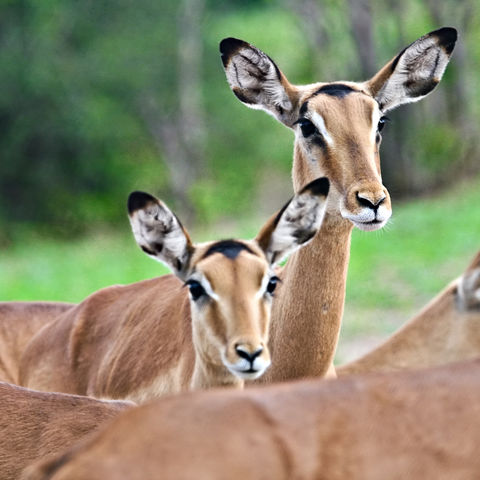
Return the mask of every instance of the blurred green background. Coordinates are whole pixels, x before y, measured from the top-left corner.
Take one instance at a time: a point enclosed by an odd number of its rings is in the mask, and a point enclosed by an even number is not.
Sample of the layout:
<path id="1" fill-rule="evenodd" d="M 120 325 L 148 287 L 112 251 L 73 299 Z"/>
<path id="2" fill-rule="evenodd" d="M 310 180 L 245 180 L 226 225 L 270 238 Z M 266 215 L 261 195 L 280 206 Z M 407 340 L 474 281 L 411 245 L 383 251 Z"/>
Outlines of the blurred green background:
<path id="1" fill-rule="evenodd" d="M 389 113 L 392 122 L 386 127 L 382 147 L 382 172 L 394 204 L 394 218 L 384 231 L 372 233 L 354 232 L 345 318 L 338 358 L 348 358 L 349 345 L 366 345 L 393 330 L 462 270 L 480 246 L 480 169 L 477 127 L 480 116 L 480 95 L 477 88 L 480 57 L 480 4 L 474 1 L 380 0 L 233 0 L 218 2 L 211 0 L 83 0 L 0 0 L 0 274 L 0 300 L 53 300 L 78 301 L 102 286 L 140 280 L 166 271 L 136 248 L 126 219 L 125 204 L 129 192 L 139 188 L 166 199 L 198 239 L 253 235 L 262 222 L 291 195 L 291 167 L 293 134 L 265 114 L 249 110 L 235 99 L 226 82 L 218 51 L 218 42 L 229 35 L 249 41 L 269 54 L 293 83 L 341 80 L 366 80 L 410 42 L 427 32 L 448 24 L 457 28 L 461 36 L 440 87 L 425 100 Z"/>

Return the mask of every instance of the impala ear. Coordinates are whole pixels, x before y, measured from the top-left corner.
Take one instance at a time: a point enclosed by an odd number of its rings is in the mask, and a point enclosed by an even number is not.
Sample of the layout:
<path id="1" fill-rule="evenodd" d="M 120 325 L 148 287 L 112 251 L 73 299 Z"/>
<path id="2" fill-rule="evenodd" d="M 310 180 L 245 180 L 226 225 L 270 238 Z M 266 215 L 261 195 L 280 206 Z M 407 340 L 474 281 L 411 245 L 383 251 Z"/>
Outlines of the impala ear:
<path id="1" fill-rule="evenodd" d="M 458 298 L 462 308 L 466 310 L 480 309 L 480 253 L 479 251 L 474 259 L 460 279 L 458 286 Z"/>
<path id="2" fill-rule="evenodd" d="M 264 225 L 255 239 L 264 252 L 271 265 L 279 263 L 285 256 L 308 243 L 320 229 L 324 215 L 329 186 L 329 180 L 324 177 L 315 180 L 307 185 L 297 194 L 276 214 Z"/>
<path id="3" fill-rule="evenodd" d="M 405 103 L 414 102 L 420 100 L 432 91 L 440 81 L 449 61 L 457 39 L 457 31 L 453 28 L 445 27 L 427 34 L 417 40 L 403 50 L 377 73 L 372 79 L 365 83 L 366 88 L 378 102 L 381 110 L 385 112 Z"/>
<path id="4" fill-rule="evenodd" d="M 295 121 L 294 114 L 298 101 L 298 90 L 293 86 L 289 82 L 270 57 L 254 46 L 241 40 L 233 38 L 226 38 L 221 41 L 220 46 L 221 57 L 229 85 L 237 98 L 250 108 L 261 109 L 271 114 L 287 126 L 291 126 Z"/>
<path id="5" fill-rule="evenodd" d="M 162 202 L 149 194 L 142 192 L 132 192 L 128 199 L 128 207 L 129 217 L 134 236 L 138 244 L 143 251 L 154 258 L 166 264 L 178 277 L 183 278 L 188 266 L 194 247 L 187 232 L 173 212 Z"/>

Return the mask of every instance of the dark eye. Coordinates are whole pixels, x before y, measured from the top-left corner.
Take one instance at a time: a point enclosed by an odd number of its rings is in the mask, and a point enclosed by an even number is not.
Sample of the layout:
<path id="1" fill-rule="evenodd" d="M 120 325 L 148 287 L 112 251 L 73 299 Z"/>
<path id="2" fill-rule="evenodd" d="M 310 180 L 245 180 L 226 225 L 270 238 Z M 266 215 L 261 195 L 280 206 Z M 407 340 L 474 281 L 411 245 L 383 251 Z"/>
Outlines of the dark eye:
<path id="1" fill-rule="evenodd" d="M 299 119 L 297 123 L 299 124 L 302 131 L 303 136 L 306 138 L 316 133 L 318 133 L 318 131 L 314 124 L 309 120 L 304 118 L 305 119 Z"/>
<path id="2" fill-rule="evenodd" d="M 380 133 L 383 129 L 385 125 L 390 119 L 388 117 L 384 116 L 382 116 L 379 121 L 378 126 L 378 130 Z"/>
<path id="3" fill-rule="evenodd" d="M 266 291 L 270 294 L 274 294 L 273 293 L 275 290 L 277 285 L 280 280 L 278 277 L 274 276 L 272 277 L 271 277 L 267 285 Z"/>
<path id="4" fill-rule="evenodd" d="M 195 301 L 199 299 L 201 297 L 206 294 L 205 290 L 199 282 L 195 280 L 190 280 L 186 282 L 186 284 L 189 288 L 192 298 Z"/>

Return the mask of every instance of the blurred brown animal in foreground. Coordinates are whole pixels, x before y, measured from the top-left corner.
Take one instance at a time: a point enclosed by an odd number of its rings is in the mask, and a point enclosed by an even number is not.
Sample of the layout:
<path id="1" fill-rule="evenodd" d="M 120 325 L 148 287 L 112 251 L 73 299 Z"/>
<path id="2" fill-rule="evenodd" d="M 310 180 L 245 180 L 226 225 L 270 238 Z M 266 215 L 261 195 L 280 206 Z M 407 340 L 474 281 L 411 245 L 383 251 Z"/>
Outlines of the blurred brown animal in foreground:
<path id="1" fill-rule="evenodd" d="M 28 470 L 23 480 L 99 480 L 119 478 L 133 480 L 161 478 L 167 480 L 266 479 L 341 480 L 408 480 L 425 478 L 439 480 L 462 480 L 478 478 L 480 463 L 478 448 L 480 441 L 480 360 L 433 369 L 383 374 L 373 374 L 326 381 L 313 380 L 240 391 L 216 391 L 191 393 L 163 399 L 131 410 L 120 416 L 101 432 L 58 456 L 42 461 Z"/>

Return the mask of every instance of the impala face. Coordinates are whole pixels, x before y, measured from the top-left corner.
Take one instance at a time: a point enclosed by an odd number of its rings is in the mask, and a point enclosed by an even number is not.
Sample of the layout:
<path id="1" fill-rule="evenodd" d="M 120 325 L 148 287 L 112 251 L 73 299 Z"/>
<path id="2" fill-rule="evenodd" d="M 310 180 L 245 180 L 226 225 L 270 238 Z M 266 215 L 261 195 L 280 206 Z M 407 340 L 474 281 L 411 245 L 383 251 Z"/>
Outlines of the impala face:
<path id="1" fill-rule="evenodd" d="M 217 366 L 224 365 L 233 374 L 243 379 L 254 379 L 263 374 L 270 364 L 270 354 L 267 346 L 271 304 L 277 280 L 267 261 L 265 255 L 255 243 L 236 240 L 228 240 L 198 246 L 192 259 L 194 266 L 186 281 L 190 291 L 193 335 L 199 340 L 195 344 L 205 344 L 208 337 L 208 359 Z"/>
<path id="2" fill-rule="evenodd" d="M 448 63 L 457 38 L 456 29 L 446 27 L 432 32 L 418 39 L 396 56 L 368 81 L 361 83 L 348 82 L 318 83 L 305 86 L 292 85 L 270 57 L 254 46 L 244 41 L 233 38 L 226 38 L 219 44 L 222 60 L 228 82 L 233 92 L 241 102 L 251 108 L 264 110 L 295 132 L 293 179 L 296 190 L 317 176 L 326 175 L 330 179 L 332 187 L 327 208 L 330 217 L 340 217 L 346 219 L 361 230 L 374 230 L 384 227 L 391 215 L 390 196 L 381 181 L 379 150 L 382 129 L 386 120 L 385 113 L 402 104 L 420 100 L 433 90 L 440 80 Z"/>
<path id="3" fill-rule="evenodd" d="M 329 182 L 326 178 L 320 178 L 307 185 L 281 210 L 264 225 L 254 240 L 226 240 L 193 245 L 187 232 L 176 217 L 163 202 L 143 192 L 135 192 L 130 195 L 128 205 L 131 226 L 137 242 L 145 253 L 165 263 L 184 283 L 189 290 L 193 339 L 197 361 L 196 366 L 201 365 L 206 377 L 226 377 L 233 375 L 241 379 L 256 379 L 270 366 L 270 354 L 267 346 L 272 298 L 278 281 L 272 268 L 288 254 L 309 242 L 320 228 L 325 211 Z"/>
<path id="4" fill-rule="evenodd" d="M 296 135 L 295 148 L 303 162 L 302 178 L 295 180 L 301 182 L 313 175 L 325 175 L 331 179 L 332 186 L 329 202 L 329 211 L 350 221 L 361 230 L 375 230 L 385 226 L 392 213 L 389 193 L 382 183 L 380 168 L 379 148 L 381 140 L 381 133 L 385 120 L 376 101 L 369 95 L 354 84 L 337 83 L 339 84 L 325 84 L 311 91 L 305 92 L 299 102 L 300 106 L 297 119 L 293 126 Z M 355 119 L 354 123 L 348 119 Z"/>

